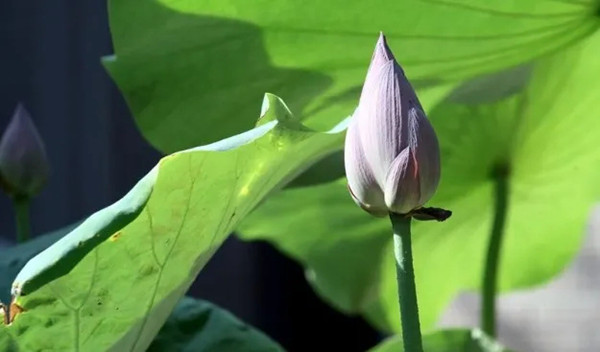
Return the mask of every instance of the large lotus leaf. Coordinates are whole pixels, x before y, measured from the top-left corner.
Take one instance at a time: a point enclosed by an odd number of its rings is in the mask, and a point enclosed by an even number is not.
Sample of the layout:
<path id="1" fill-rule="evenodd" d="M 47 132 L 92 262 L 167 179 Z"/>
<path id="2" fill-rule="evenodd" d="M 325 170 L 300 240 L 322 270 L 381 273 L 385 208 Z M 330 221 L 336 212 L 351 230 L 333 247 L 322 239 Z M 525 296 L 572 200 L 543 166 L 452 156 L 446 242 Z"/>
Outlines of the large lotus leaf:
<path id="1" fill-rule="evenodd" d="M 184 296 L 179 302 L 147 350 L 157 352 L 165 351 L 174 352 L 216 351 L 223 352 L 278 352 L 283 350 L 278 344 L 256 329 L 244 323 L 228 312 L 208 302 Z M 71 231 L 76 225 L 72 225 L 35 238 L 27 242 L 0 250 L 0 292 L 10 292 L 11 281 L 28 260 Z M 0 346 L 6 347 L 6 345 L 0 342 Z"/>
<path id="2" fill-rule="evenodd" d="M 423 346 L 424 352 L 511 352 L 478 330 L 451 329 L 436 331 L 423 336 Z M 370 352 L 404 352 L 401 336 L 398 335 L 388 339 L 369 351 Z"/>
<path id="3" fill-rule="evenodd" d="M 223 138 L 250 128 L 256 111 L 255 102 L 266 90 L 282 96 L 310 127 L 326 129 L 353 112 L 378 32 L 384 31 L 399 60 L 424 101 L 434 100 L 446 91 L 448 82 L 513 66 L 573 44 L 596 30 L 600 24 L 599 6 L 595 1 L 527 0 L 497 0 L 484 2 L 475 0 L 304 0 L 202 0 L 110 0 L 109 12 L 115 56 L 106 61 L 107 68 L 125 96 L 143 134 L 158 149 L 169 152 Z"/>
<path id="4" fill-rule="evenodd" d="M 244 323 L 228 312 L 208 302 L 184 296 L 179 302 L 147 350 L 157 352 L 165 351 L 174 352 L 216 351 L 223 352 L 278 352 L 283 350 L 278 344 L 256 329 Z M 71 231 L 75 226 L 71 225 L 6 249 L 0 250 L 0 292 L 9 292 L 12 279 L 29 259 Z M 6 347 L 7 345 L 0 342 L 0 346 Z"/>
<path id="5" fill-rule="evenodd" d="M 3 350 L 44 351 L 144 351 L 197 274 L 240 220 L 266 196 L 310 164 L 338 147 L 342 132 L 320 133 L 307 129 L 296 121 L 278 98 L 268 95 L 265 100 L 259 126 L 247 132 L 213 144 L 173 154 L 165 158 L 125 196 L 114 204 L 92 215 L 70 233 L 30 260 L 19 273 L 13 284 L 14 303 L 10 311 L 17 314 L 10 325 L 0 325 L 0 346 Z"/>
<path id="6" fill-rule="evenodd" d="M 230 313 L 208 302 L 184 297 L 177 306 L 150 346 L 147 352 L 208 352 L 212 351 L 219 352 L 282 352 L 284 349 L 261 332 L 242 322 Z"/>
<path id="7" fill-rule="evenodd" d="M 525 90 L 495 103 L 469 105 L 446 102 L 430 115 L 440 140 L 442 155 L 442 179 L 438 192 L 429 204 L 453 210 L 453 216 L 444 223 L 416 222 L 413 227 L 414 255 L 418 295 L 422 324 L 426 330 L 433 327 L 440 313 L 460 290 L 477 289 L 480 285 L 485 253 L 493 219 L 495 183 L 492 173 L 499 163 L 509 167 L 508 214 L 500 265 L 499 282 L 502 290 L 527 287 L 545 282 L 562 270 L 579 248 L 589 211 L 600 194 L 600 149 L 597 145 L 600 135 L 599 113 L 597 107 L 600 83 L 590 78 L 600 76 L 600 32 L 575 47 L 536 63 L 530 84 Z M 309 279 L 324 298 L 341 310 L 352 313 L 363 313 L 382 330 L 398 330 L 399 325 L 391 230 L 388 220 L 371 218 L 350 200 L 344 180 L 328 184 L 287 190 L 270 199 L 241 225 L 242 238 L 268 240 L 306 266 Z"/>

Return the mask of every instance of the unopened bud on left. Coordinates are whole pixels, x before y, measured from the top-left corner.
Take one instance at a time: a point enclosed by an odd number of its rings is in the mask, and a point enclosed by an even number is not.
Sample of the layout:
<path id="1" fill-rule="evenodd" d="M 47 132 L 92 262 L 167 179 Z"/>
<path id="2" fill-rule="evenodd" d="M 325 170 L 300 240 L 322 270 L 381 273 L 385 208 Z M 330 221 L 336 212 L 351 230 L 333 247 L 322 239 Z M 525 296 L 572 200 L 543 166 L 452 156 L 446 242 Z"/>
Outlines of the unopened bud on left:
<path id="1" fill-rule="evenodd" d="M 13 197 L 29 197 L 33 196 L 39 192 L 46 182 L 49 172 L 49 165 L 45 149 L 44 144 L 27 110 L 20 104 L 19 104 L 0 141 L 0 183 L 5 191 Z"/>

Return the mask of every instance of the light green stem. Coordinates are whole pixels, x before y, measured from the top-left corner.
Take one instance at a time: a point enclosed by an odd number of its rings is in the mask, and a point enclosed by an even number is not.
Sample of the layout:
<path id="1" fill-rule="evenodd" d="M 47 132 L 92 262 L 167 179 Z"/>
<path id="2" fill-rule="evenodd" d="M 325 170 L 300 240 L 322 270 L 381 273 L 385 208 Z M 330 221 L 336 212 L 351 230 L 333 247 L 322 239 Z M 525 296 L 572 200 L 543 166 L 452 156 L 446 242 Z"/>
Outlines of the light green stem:
<path id="1" fill-rule="evenodd" d="M 481 326 L 483 331 L 493 338 L 496 334 L 496 308 L 495 308 L 497 289 L 497 278 L 498 274 L 501 248 L 507 210 L 508 196 L 509 189 L 507 171 L 498 173 L 495 178 L 495 211 L 491 235 L 489 240 L 482 286 Z"/>
<path id="2" fill-rule="evenodd" d="M 394 235 L 394 248 L 396 263 L 400 311 L 404 348 L 404 352 L 423 352 L 418 309 L 414 271 L 413 264 L 410 227 L 411 223 L 411 218 L 406 216 L 390 213 L 390 218 L 392 223 Z"/>
<path id="3" fill-rule="evenodd" d="M 13 199 L 13 203 L 15 212 L 16 219 L 17 233 L 17 242 L 20 243 L 28 241 L 30 238 L 30 218 L 29 214 L 30 210 L 30 201 L 28 197 L 18 197 Z"/>

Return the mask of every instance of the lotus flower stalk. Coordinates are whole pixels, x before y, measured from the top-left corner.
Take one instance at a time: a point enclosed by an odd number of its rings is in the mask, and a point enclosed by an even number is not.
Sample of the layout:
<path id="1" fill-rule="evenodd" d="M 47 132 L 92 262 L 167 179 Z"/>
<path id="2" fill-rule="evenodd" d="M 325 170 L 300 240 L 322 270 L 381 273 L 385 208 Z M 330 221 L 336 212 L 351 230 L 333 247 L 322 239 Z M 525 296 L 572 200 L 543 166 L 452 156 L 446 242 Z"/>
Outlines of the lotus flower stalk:
<path id="1" fill-rule="evenodd" d="M 412 255 L 410 226 L 412 217 L 422 220 L 444 220 L 451 215 L 447 210 L 422 207 L 435 194 L 440 178 L 440 152 L 438 140 L 414 90 L 387 44 L 385 36 L 381 34 L 376 44 L 359 101 L 348 128 L 345 145 L 345 166 L 349 191 L 354 201 L 364 210 L 375 216 L 390 216 L 393 229 L 404 350 L 410 352 L 422 352 L 422 345 Z"/>

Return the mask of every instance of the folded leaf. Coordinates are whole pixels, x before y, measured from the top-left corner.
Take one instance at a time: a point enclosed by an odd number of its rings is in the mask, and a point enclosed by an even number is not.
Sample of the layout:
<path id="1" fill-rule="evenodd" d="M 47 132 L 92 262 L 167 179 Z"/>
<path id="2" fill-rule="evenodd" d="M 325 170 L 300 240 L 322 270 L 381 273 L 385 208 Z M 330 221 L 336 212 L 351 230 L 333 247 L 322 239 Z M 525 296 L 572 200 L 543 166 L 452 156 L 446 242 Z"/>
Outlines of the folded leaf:
<path id="1" fill-rule="evenodd" d="M 28 262 L 13 283 L 16 305 L 12 311 L 19 312 L 9 326 L 0 325 L 0 347 L 11 346 L 23 351 L 53 350 L 106 351 L 145 351 L 179 299 L 211 256 L 243 217 L 263 199 L 313 162 L 339 148 L 344 125 L 329 133 L 317 133 L 306 128 L 293 119 L 284 104 L 276 96 L 266 95 L 260 126 L 247 132 L 213 144 L 176 153 L 165 158 L 121 200 L 91 216 L 70 233 Z"/>

